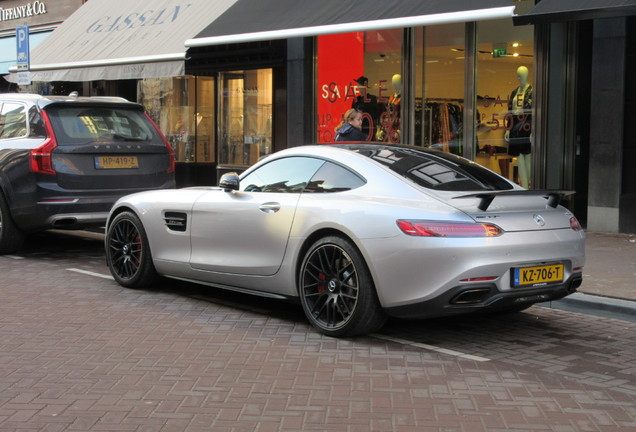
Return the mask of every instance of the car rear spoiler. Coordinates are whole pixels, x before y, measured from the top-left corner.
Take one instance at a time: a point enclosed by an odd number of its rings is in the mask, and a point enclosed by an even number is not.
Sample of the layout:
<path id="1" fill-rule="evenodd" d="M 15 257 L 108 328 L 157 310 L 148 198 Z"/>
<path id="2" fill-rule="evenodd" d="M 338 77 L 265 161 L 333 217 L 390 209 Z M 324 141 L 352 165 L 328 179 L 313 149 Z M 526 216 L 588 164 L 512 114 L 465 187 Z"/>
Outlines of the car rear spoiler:
<path id="1" fill-rule="evenodd" d="M 453 199 L 460 199 L 477 198 L 481 199 L 478 209 L 486 212 L 487 210 L 494 199 L 499 196 L 542 196 L 548 200 L 547 204 L 549 207 L 556 208 L 563 199 L 568 196 L 573 195 L 576 191 L 566 190 L 513 190 L 509 191 L 490 191 L 475 193 L 454 197 Z"/>

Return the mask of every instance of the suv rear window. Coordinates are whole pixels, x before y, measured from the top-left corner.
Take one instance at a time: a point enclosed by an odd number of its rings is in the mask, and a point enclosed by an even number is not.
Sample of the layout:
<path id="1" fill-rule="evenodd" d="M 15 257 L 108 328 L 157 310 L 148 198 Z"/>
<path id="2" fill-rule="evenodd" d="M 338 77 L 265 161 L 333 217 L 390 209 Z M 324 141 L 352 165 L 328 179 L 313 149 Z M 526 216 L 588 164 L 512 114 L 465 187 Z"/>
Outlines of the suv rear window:
<path id="1" fill-rule="evenodd" d="M 137 141 L 141 142 L 160 141 L 155 129 L 145 116 L 143 112 L 133 109 L 106 107 L 57 106 L 46 108 L 54 128 L 59 145 L 73 145 L 84 144 L 91 141 Z"/>
<path id="2" fill-rule="evenodd" d="M 345 148 L 358 152 L 387 167 L 396 173 L 414 182 L 419 185 L 430 189 L 448 191 L 472 191 L 495 190 L 507 190 L 514 189 L 512 185 L 499 176 L 475 163 L 455 155 L 436 151 L 428 151 L 410 147 L 371 145 L 354 146 L 344 146 Z"/>

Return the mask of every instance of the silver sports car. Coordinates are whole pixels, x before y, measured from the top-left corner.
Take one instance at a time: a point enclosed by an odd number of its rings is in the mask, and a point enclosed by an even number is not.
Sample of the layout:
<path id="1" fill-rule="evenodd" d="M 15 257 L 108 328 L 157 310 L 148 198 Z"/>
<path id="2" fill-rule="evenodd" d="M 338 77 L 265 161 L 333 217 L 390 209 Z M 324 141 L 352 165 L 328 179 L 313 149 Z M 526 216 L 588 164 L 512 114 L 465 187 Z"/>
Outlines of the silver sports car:
<path id="1" fill-rule="evenodd" d="M 526 190 L 475 163 L 454 155 L 415 147 L 368 144 L 300 146 L 282 151 L 263 159 L 241 175 L 225 174 L 217 187 L 201 187 L 143 192 L 123 197 L 114 205 L 107 223 L 106 246 L 108 267 L 119 284 L 132 288 L 151 287 L 159 275 L 273 298 L 299 300 L 311 325 L 330 336 L 353 336 L 378 330 L 389 316 L 420 318 L 479 311 L 520 311 L 535 303 L 559 299 L 575 291 L 581 285 L 584 260 L 584 232 L 572 213 L 558 204 L 570 191 Z"/>

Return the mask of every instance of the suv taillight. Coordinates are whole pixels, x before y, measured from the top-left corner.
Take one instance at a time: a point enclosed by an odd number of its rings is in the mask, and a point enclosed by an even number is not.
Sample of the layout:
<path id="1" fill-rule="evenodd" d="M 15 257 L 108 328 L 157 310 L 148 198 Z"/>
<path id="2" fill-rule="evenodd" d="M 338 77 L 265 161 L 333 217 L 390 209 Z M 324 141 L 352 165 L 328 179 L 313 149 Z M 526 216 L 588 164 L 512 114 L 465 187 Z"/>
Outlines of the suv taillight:
<path id="1" fill-rule="evenodd" d="M 146 113 L 144 113 L 146 117 L 151 123 L 155 128 L 161 137 L 169 153 L 169 164 L 167 172 L 172 174 L 175 170 L 175 159 L 174 150 L 160 129 L 151 117 Z"/>
<path id="2" fill-rule="evenodd" d="M 30 168 L 32 172 L 44 174 L 51 174 L 55 176 L 56 172 L 53 167 L 52 160 L 52 152 L 57 146 L 56 138 L 47 113 L 43 109 L 42 116 L 44 122 L 47 138 L 42 145 L 30 151 Z"/>

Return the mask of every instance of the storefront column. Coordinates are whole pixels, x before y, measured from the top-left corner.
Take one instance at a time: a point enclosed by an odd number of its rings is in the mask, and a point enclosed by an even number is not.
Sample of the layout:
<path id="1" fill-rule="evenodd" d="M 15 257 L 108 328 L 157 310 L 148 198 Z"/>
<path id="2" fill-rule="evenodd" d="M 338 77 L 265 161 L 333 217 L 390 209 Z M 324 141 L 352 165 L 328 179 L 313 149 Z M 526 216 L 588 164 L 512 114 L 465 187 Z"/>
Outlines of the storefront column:
<path id="1" fill-rule="evenodd" d="M 590 134 L 589 199 L 588 206 L 588 231 L 619 232 L 620 204 L 622 181 L 622 163 L 624 128 L 625 63 L 626 41 L 626 18 L 595 19 L 592 53 L 592 72 Z"/>
<path id="2" fill-rule="evenodd" d="M 479 150 L 475 144 L 476 128 L 476 117 L 475 113 L 476 99 L 477 78 L 476 74 L 477 70 L 477 32 L 476 23 L 470 22 L 465 24 L 465 55 L 464 72 L 465 76 L 464 99 L 463 122 L 463 137 L 464 143 L 462 156 L 469 159 L 475 160 L 477 151 Z"/>
<path id="3" fill-rule="evenodd" d="M 314 143 L 313 131 L 314 115 L 313 84 L 314 86 L 313 59 L 314 43 L 313 38 L 292 38 L 287 41 L 287 142 L 290 147 Z"/>

